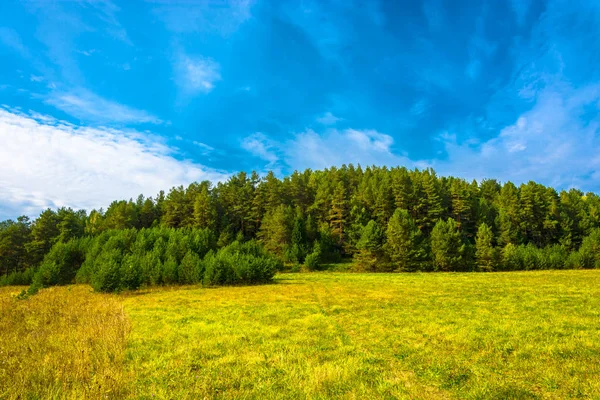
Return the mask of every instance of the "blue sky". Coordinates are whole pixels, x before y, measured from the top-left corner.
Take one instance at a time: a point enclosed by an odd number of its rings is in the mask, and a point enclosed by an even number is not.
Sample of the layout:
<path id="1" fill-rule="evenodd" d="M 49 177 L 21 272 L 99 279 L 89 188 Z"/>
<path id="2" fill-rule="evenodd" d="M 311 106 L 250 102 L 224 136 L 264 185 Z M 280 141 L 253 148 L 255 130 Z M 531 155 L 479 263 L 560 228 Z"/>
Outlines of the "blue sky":
<path id="1" fill-rule="evenodd" d="M 275 171 L 281 176 L 297 169 L 326 167 L 345 163 L 434 168 L 440 173 L 478 179 L 489 177 L 519 183 L 533 179 L 558 188 L 578 187 L 586 191 L 600 191 L 600 66 L 600 2 L 579 0 L 433 1 L 410 2 L 333 0 L 307 1 L 227 0 L 122 2 L 100 1 L 7 1 L 0 3 L 0 218 L 13 218 L 21 214 L 36 215 L 43 207 L 105 207 L 114 199 L 156 194 L 159 190 L 201 179 L 220 180 L 239 170 Z"/>

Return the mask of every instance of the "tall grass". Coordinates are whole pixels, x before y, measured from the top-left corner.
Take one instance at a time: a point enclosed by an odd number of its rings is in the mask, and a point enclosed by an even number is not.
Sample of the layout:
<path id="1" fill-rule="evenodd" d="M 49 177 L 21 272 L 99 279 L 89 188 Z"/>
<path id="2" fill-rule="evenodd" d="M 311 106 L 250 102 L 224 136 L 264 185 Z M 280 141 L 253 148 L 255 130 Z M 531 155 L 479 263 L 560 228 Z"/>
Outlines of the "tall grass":
<path id="1" fill-rule="evenodd" d="M 25 300 L 17 300 L 15 296 L 21 288 L 12 287 L 0 288 L 0 399 L 51 398 L 120 398 L 126 396 L 126 381 L 123 366 L 127 334 L 129 330 L 129 322 L 118 299 L 110 296 L 92 293 L 89 286 L 55 287 L 43 290 L 38 295 Z"/>

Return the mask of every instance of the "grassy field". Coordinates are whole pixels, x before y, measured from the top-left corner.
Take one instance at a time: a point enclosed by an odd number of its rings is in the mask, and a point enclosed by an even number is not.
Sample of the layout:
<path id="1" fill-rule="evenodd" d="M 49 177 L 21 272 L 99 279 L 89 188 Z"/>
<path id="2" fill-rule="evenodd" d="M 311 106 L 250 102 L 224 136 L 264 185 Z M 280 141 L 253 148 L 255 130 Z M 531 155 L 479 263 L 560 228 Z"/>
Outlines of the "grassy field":
<path id="1" fill-rule="evenodd" d="M 111 398 L 337 398 L 467 398 L 471 399 L 600 398 L 600 271 L 547 271 L 482 274 L 366 274 L 318 273 L 278 275 L 275 284 L 261 286 L 213 288 L 164 288 L 119 295 L 99 295 L 82 286 L 48 289 L 24 302 L 11 297 L 19 288 L 1 289 L 0 303 L 0 398 L 36 397 Z"/>

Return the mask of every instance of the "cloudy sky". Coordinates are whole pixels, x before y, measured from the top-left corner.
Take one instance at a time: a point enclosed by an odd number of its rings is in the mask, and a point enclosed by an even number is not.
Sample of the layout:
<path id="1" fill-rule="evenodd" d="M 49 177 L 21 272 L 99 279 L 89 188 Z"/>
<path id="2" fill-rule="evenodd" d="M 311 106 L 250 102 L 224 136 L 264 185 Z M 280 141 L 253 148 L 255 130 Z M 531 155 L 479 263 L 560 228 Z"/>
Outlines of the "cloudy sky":
<path id="1" fill-rule="evenodd" d="M 230 0 L 120 2 L 102 1 L 6 1 L 0 4 L 0 219 L 37 214 L 43 207 L 105 208 L 111 200 L 156 194 L 160 190 L 202 179 L 218 181 L 239 170 L 276 171 L 280 177 L 296 169 L 317 169 L 345 163 L 434 168 L 441 174 L 480 179 L 486 177 L 519 182 L 534 180 L 560 188 L 578 187 L 586 191 L 600 191 L 600 2 L 593 0 L 424 1 L 420 2 L 329 0 L 306 1 Z"/>

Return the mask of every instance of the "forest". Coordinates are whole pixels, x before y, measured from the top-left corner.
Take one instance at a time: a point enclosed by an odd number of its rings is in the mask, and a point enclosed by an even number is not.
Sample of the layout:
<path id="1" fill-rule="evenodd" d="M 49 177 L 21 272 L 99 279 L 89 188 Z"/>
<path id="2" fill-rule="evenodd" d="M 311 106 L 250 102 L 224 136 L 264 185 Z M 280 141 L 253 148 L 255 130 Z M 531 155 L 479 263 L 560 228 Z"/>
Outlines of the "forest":
<path id="1" fill-rule="evenodd" d="M 113 201 L 106 210 L 46 209 L 34 221 L 25 216 L 0 222 L 0 285 L 32 284 L 32 289 L 71 282 L 90 283 L 98 291 L 116 291 L 150 285 L 200 283 L 211 285 L 267 282 L 279 271 L 319 270 L 340 262 L 352 262 L 351 270 L 361 272 L 472 271 L 600 268 L 600 196 L 574 189 L 560 191 L 532 181 L 518 185 L 491 179 L 470 182 L 456 177 L 438 176 L 434 170 L 344 165 L 323 170 L 296 172 L 280 180 L 272 171 L 263 176 L 241 172 L 215 185 L 207 181 L 172 188 L 168 193 L 162 191 L 155 197 Z"/>

